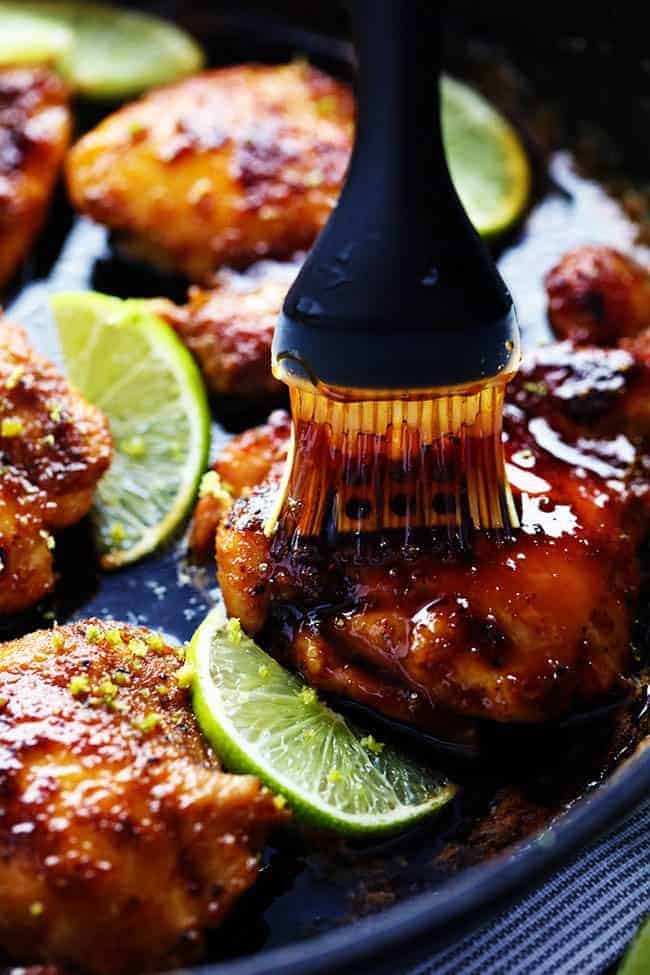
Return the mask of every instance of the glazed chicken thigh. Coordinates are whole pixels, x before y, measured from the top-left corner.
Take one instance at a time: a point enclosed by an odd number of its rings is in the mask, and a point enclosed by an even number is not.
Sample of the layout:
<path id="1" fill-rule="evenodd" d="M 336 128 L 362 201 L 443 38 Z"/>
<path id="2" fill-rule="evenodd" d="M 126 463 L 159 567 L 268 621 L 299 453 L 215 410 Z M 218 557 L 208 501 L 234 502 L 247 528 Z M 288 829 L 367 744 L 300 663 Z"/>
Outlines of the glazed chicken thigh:
<path id="1" fill-rule="evenodd" d="M 281 66 L 246 65 L 209 71 L 154 92 L 110 116 L 77 143 L 68 156 L 67 177 L 72 202 L 79 210 L 128 238 L 135 253 L 181 272 L 194 281 L 208 284 L 214 271 L 225 264 L 243 267 L 264 256 L 284 258 L 311 245 L 338 197 L 351 150 L 354 104 L 349 88 L 304 63 L 296 62 Z"/>
<path id="2" fill-rule="evenodd" d="M 68 93 L 65 84 L 47 69 L 26 67 L 0 68 L 0 287 L 6 284 L 25 257 L 39 230 L 45 216 L 71 134 L 71 117 L 67 103 Z"/>
<path id="3" fill-rule="evenodd" d="M 218 486 L 238 499 L 224 517 L 222 503 L 217 545 L 219 579 L 229 612 L 239 617 L 246 629 L 318 687 L 357 699 L 394 717 L 434 729 L 447 728 L 473 718 L 526 722 L 549 720 L 624 692 L 631 665 L 631 636 L 640 582 L 639 549 L 647 534 L 650 457 L 647 452 L 650 334 L 642 333 L 616 347 L 576 346 L 568 341 L 540 347 L 527 358 L 508 392 L 503 429 L 507 467 L 521 526 L 512 537 L 498 540 L 477 531 L 463 551 L 449 551 L 434 538 L 392 539 L 389 532 L 374 548 L 342 541 L 334 552 L 318 542 L 287 552 L 280 537 L 268 538 L 264 530 L 278 491 L 290 424 L 277 420 L 231 443 L 217 464 Z M 203 499 L 203 537 L 205 543 L 210 499 Z"/>
<path id="4" fill-rule="evenodd" d="M 0 320 L 0 451 L 2 466 L 0 482 L 0 614 L 18 612 L 35 603 L 52 588 L 54 581 L 53 559 L 54 533 L 77 522 L 90 510 L 95 486 L 111 461 L 112 443 L 107 422 L 103 414 L 73 390 L 55 366 L 32 349 L 22 328 Z"/>
<path id="5" fill-rule="evenodd" d="M 200 956 L 205 931 L 218 926 L 238 898 L 257 878 L 260 850 L 271 825 L 287 819 L 272 795 L 254 777 L 225 775 L 199 732 L 188 700 L 186 668 L 175 649 L 149 630 L 110 622 L 93 620 L 30 635 L 0 647 L 0 947 L 19 963 L 48 962 L 97 975 L 142 972 L 189 963 Z"/>

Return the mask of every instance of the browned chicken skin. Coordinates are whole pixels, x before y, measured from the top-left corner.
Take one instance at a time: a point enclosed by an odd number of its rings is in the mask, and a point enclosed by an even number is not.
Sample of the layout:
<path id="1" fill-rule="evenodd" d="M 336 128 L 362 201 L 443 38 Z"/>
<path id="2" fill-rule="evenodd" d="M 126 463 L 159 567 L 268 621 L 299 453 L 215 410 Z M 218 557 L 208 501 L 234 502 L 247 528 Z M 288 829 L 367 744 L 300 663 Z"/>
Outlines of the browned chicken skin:
<path id="1" fill-rule="evenodd" d="M 301 62 L 280 66 L 246 65 L 209 71 L 153 93 L 111 115 L 74 147 L 68 156 L 67 175 L 72 202 L 80 210 L 132 240 L 138 253 L 180 271 L 192 280 L 208 284 L 214 271 L 224 264 L 244 266 L 264 256 L 284 258 L 311 245 L 337 199 L 350 155 L 354 107 L 349 88 Z"/>
<path id="2" fill-rule="evenodd" d="M 150 308 L 171 324 L 196 358 L 211 392 L 216 395 L 244 396 L 252 398 L 276 395 L 284 388 L 271 374 L 271 345 L 275 326 L 286 294 L 298 270 L 298 264 L 266 261 L 255 265 L 246 276 L 226 269 L 218 273 L 210 289 L 191 288 L 188 305 L 180 307 L 163 299 L 150 301 Z"/>
<path id="3" fill-rule="evenodd" d="M 0 614 L 17 612 L 34 603 L 50 590 L 54 582 L 51 533 L 79 521 L 90 509 L 95 485 L 110 463 L 112 448 L 107 422 L 102 413 L 73 391 L 54 365 L 42 357 L 30 346 L 22 329 L 0 320 L 0 452 L 2 466 L 0 484 Z"/>
<path id="4" fill-rule="evenodd" d="M 44 68 L 0 68 L 0 288 L 8 281 L 24 258 L 41 226 L 70 139 L 71 118 L 67 103 L 67 90 L 62 81 Z"/>
<path id="5" fill-rule="evenodd" d="M 215 755 L 206 747 L 189 705 L 184 671 L 176 651 L 157 635 L 138 627 L 92 620 L 30 635 L 0 648 L 0 946 L 19 962 L 53 961 L 99 975 L 148 971 L 190 963 L 200 957 L 204 931 L 219 925 L 237 899 L 256 879 L 260 851 L 270 826 L 285 819 L 270 793 L 253 777 L 223 774 Z"/>
<path id="6" fill-rule="evenodd" d="M 615 344 L 621 337 L 634 335 L 650 326 L 650 273 L 635 260 L 611 248 L 602 246 L 584 246 L 566 254 L 546 277 L 550 320 L 557 337 L 570 339 L 577 344 Z"/>
<path id="7" fill-rule="evenodd" d="M 312 549 L 288 555 L 279 539 L 269 540 L 262 529 L 275 500 L 288 441 L 288 419 L 279 419 L 232 442 L 215 467 L 237 501 L 220 523 L 217 542 L 219 579 L 229 612 L 318 687 L 351 696 L 390 715 L 439 729 L 476 716 L 501 721 L 541 721 L 605 698 L 622 687 L 631 665 L 631 634 L 640 581 L 638 552 L 649 528 L 650 455 L 645 447 L 650 429 L 650 331 L 640 333 L 637 316 L 617 324 L 618 347 L 576 346 L 568 341 L 541 347 L 528 357 L 508 391 L 504 425 L 508 471 L 522 526 L 512 539 L 499 542 L 477 533 L 466 552 L 433 551 L 430 542 L 405 549 L 396 543 L 370 552 Z M 618 277 L 608 285 L 631 307 L 637 299 L 623 292 L 639 288 L 638 276 L 630 277 L 627 259 L 618 256 Z M 202 537 L 209 537 L 206 501 Z"/>

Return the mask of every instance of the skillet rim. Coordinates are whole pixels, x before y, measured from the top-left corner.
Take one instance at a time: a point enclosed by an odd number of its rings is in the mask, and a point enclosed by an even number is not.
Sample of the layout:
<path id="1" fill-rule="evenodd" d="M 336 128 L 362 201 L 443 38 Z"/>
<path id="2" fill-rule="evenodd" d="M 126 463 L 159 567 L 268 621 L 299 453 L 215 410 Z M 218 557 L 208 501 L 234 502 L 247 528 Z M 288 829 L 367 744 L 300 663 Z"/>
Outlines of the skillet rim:
<path id="1" fill-rule="evenodd" d="M 200 965 L 187 970 L 200 975 L 302 975 L 312 975 L 324 971 L 337 971 L 339 967 L 376 955 L 383 949 L 394 948 L 407 939 L 434 932 L 467 914 L 518 890 L 534 878 L 541 880 L 562 857 L 576 854 L 590 841 L 595 841 L 608 825 L 650 792 L 650 737 L 646 737 L 633 755 L 606 780 L 540 832 L 486 863 L 470 867 L 432 891 L 418 894 L 375 915 L 361 919 L 344 928 L 268 950 L 262 948 L 257 954 L 244 959 Z"/>

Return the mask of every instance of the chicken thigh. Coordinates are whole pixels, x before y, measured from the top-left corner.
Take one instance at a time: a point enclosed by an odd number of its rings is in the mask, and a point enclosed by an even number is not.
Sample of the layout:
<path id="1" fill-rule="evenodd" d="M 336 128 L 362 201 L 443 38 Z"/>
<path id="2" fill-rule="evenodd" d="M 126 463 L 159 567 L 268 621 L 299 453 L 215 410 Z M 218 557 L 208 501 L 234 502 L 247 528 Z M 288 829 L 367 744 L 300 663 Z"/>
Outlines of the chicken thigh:
<path id="1" fill-rule="evenodd" d="M 648 453 L 650 333 L 641 333 L 613 347 L 577 346 L 568 341 L 541 347 L 528 356 L 508 391 L 503 424 L 507 468 L 521 527 L 504 541 L 477 531 L 463 551 L 448 551 L 434 536 L 408 545 L 387 533 L 362 555 L 354 539 L 332 551 L 318 541 L 289 552 L 279 537 L 268 538 L 263 528 L 276 503 L 288 441 L 288 422 L 275 422 L 230 444 L 216 469 L 236 502 L 221 517 L 217 545 L 219 579 L 228 609 L 253 634 L 318 687 L 353 697 L 392 716 L 437 729 L 460 719 L 536 722 L 560 717 L 570 711 L 624 692 L 632 662 L 631 637 L 640 583 L 639 550 L 648 533 L 650 457 Z"/>
<path id="2" fill-rule="evenodd" d="M 302 61 L 280 66 L 246 65 L 212 70 L 156 91 L 114 113 L 78 142 L 68 156 L 67 177 L 72 201 L 76 208 L 131 240 L 131 249 L 138 255 L 179 271 L 195 282 L 209 283 L 214 271 L 225 264 L 243 267 L 264 256 L 284 258 L 311 245 L 338 198 L 351 150 L 354 104 L 350 89 Z"/>
<path id="3" fill-rule="evenodd" d="M 71 134 L 71 117 L 68 105 L 68 92 L 63 82 L 46 69 L 33 67 L 0 68 L 0 287 L 7 283 L 28 252 L 43 222 Z"/>
<path id="4" fill-rule="evenodd" d="M 96 484 L 111 462 L 112 444 L 107 422 L 103 414 L 72 389 L 54 365 L 32 348 L 21 328 L 0 319 L 0 532 L 0 614 L 18 612 L 35 603 L 50 590 L 54 582 L 53 560 L 54 532 L 78 522 L 90 509 Z"/>
<path id="5" fill-rule="evenodd" d="M 286 294 L 298 271 L 299 264 L 265 261 L 254 265 L 246 275 L 229 270 L 218 272 L 210 289 L 192 288 L 186 306 L 178 306 L 164 299 L 155 299 L 149 302 L 150 309 L 171 325 L 196 358 L 211 394 L 255 398 L 278 395 L 285 388 L 273 376 L 271 370 L 271 346 L 274 330 Z"/>
<path id="6" fill-rule="evenodd" d="M 19 963 L 49 962 L 99 975 L 154 971 L 190 963 L 200 957 L 205 932 L 218 926 L 236 901 L 257 878 L 261 847 L 271 826 L 287 818 L 279 802 L 253 777 L 226 775 L 198 729 L 188 698 L 189 673 L 181 654 L 157 634 L 140 628 L 106 621 L 91 620 L 35 633 L 0 647 L 0 947 Z"/>

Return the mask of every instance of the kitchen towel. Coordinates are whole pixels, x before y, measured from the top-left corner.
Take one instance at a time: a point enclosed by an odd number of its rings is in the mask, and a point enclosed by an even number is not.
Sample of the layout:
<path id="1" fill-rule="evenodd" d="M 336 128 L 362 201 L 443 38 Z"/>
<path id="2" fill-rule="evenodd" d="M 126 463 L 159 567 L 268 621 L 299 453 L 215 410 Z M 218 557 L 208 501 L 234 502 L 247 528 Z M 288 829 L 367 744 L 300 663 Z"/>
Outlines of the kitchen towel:
<path id="1" fill-rule="evenodd" d="M 650 796 L 600 837 L 539 883 L 511 900 L 477 926 L 467 922 L 461 927 L 456 926 L 452 935 L 430 941 L 419 939 L 416 945 L 402 945 L 399 951 L 381 959 L 340 970 L 337 975 L 418 975 L 601 975 L 620 957 L 644 917 L 650 913 Z"/>

